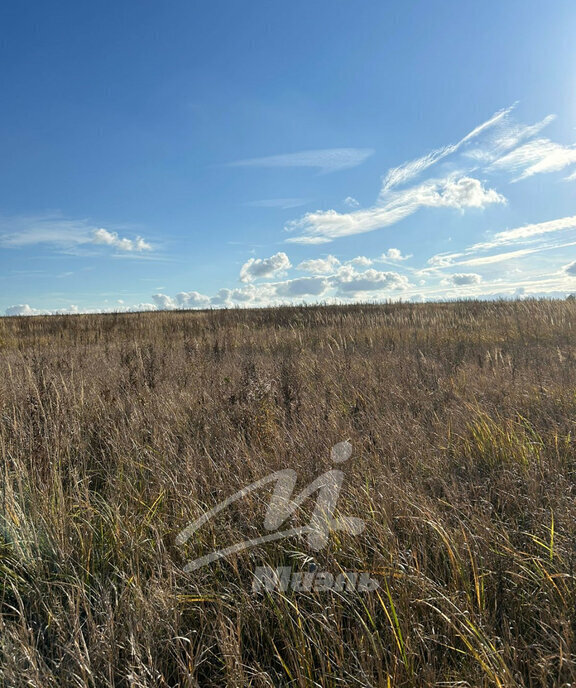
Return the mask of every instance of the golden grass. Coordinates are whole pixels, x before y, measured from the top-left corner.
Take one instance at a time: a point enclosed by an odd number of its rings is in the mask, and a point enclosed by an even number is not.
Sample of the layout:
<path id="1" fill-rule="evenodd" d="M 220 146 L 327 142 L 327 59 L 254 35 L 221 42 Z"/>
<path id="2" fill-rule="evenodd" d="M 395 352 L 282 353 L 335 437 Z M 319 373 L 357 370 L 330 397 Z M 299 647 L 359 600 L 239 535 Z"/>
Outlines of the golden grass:
<path id="1" fill-rule="evenodd" d="M 575 651 L 576 457 L 576 302 L 523 301 L 517 302 L 291 308 L 260 310 L 16 318 L 0 318 L 0 685 L 49 687 L 342 686 L 526 686 L 569 687 L 576 679 Z M 364 517 L 368 527 L 360 537 L 335 532 L 326 550 L 311 553 L 304 537 L 270 543 L 186 575 L 186 561 L 260 534 L 269 491 L 250 496 L 207 524 L 182 548 L 175 544 L 176 535 L 191 521 L 229 495 L 276 470 L 293 467 L 299 473 L 298 491 L 330 467 L 330 447 L 347 438 L 353 445 L 339 513 Z M 322 569 L 372 571 L 381 584 L 378 592 L 251 593 L 251 577 L 256 565 L 288 566 L 305 571 L 312 560 Z"/>

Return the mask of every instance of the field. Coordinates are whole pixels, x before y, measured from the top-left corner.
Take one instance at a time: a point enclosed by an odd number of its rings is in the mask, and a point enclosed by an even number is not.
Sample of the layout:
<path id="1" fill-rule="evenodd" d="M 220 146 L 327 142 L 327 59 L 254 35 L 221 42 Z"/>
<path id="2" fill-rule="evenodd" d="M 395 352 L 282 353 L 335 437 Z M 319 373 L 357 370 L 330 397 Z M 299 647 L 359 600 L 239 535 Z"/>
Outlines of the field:
<path id="1" fill-rule="evenodd" d="M 571 686 L 576 679 L 576 301 L 374 305 L 0 319 L 0 686 L 94 687 L 293 686 L 303 687 L 408 686 Z M 265 533 L 263 523 L 273 486 L 251 493 L 214 517 L 181 546 L 175 540 L 184 527 L 233 493 L 281 469 L 297 471 L 296 494 L 332 467 L 330 448 L 346 439 L 353 445 L 335 515 L 364 518 L 363 534 L 332 533 L 326 548 L 313 552 L 303 535 L 265 543 L 186 574 L 185 562 Z M 322 572 L 365 571 L 380 583 L 377 590 L 251 591 L 255 568 L 266 565 L 310 572 L 313 561 Z M 287 525 L 306 525 L 314 502 L 313 496 Z"/>

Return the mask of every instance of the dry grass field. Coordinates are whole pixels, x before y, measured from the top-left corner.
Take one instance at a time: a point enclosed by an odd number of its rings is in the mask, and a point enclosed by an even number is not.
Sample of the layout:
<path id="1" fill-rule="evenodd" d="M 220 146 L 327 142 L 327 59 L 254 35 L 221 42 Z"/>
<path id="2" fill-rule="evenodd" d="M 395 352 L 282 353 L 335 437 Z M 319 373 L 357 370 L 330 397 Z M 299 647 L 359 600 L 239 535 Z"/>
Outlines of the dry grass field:
<path id="1" fill-rule="evenodd" d="M 262 310 L 0 318 L 0 685 L 12 687 L 221 687 L 490 686 L 567 687 L 576 682 L 576 301 L 521 301 L 517 302 L 289 308 Z M 346 439 L 353 445 L 336 514 L 364 518 L 367 527 L 360 536 L 334 532 L 325 550 L 311 551 L 304 537 L 294 537 L 252 548 L 185 574 L 186 561 L 263 533 L 263 521 L 272 488 L 248 496 L 214 518 L 181 547 L 175 541 L 179 531 L 228 496 L 277 470 L 291 468 L 298 472 L 297 492 L 330 468 L 330 447 Z M 366 571 L 381 583 L 376 591 L 251 592 L 256 566 L 288 566 L 306 572 L 312 562 L 326 571 Z M 305 523 L 310 508 L 305 505 L 291 524 Z"/>

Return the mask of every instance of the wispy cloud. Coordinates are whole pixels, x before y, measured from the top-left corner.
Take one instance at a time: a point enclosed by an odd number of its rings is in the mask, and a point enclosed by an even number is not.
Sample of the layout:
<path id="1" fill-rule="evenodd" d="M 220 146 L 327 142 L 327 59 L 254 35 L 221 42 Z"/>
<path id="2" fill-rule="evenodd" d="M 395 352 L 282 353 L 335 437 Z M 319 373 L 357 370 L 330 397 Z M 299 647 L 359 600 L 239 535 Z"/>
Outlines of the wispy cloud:
<path id="1" fill-rule="evenodd" d="M 23 248 L 38 245 L 46 245 L 63 252 L 74 252 L 81 248 L 98 245 L 111 247 L 122 253 L 138 253 L 152 250 L 152 245 L 139 236 L 132 238 L 119 236 L 118 232 L 96 227 L 86 220 L 68 219 L 53 215 L 42 216 L 8 217 L 0 218 L 0 246 L 6 248 Z"/>
<path id="2" fill-rule="evenodd" d="M 411 188 L 397 192 L 390 192 L 386 203 L 370 208 L 347 213 L 340 213 L 334 210 L 312 212 L 286 225 L 289 231 L 300 230 L 301 235 L 287 239 L 288 243 L 314 244 L 328 242 L 340 237 L 363 233 L 390 226 L 411 215 L 422 207 L 451 208 L 459 209 L 472 208 L 483 208 L 487 205 L 495 203 L 506 203 L 506 198 L 492 189 L 488 189 L 476 178 L 451 176 L 444 179 L 432 180 Z"/>
<path id="3" fill-rule="evenodd" d="M 248 159 L 227 163 L 227 166 L 232 167 L 296 168 L 300 167 L 309 168 L 317 168 L 322 173 L 334 172 L 355 167 L 361 164 L 374 153 L 374 149 L 356 148 L 335 148 L 329 149 L 310 150 L 278 155 Z"/>
<path id="4" fill-rule="evenodd" d="M 566 167 L 576 163 L 576 145 L 566 146 L 552 141 L 546 138 L 541 138 L 529 142 L 513 150 L 492 163 L 492 169 L 501 169 L 515 173 L 521 171 L 520 175 L 511 181 L 516 182 L 541 173 L 548 173 L 562 170 Z"/>
<path id="5" fill-rule="evenodd" d="M 527 224 L 514 229 L 506 230 L 496 233 L 491 240 L 474 244 L 469 251 L 488 250 L 500 246 L 513 244 L 519 241 L 525 241 L 548 234 L 576 228 L 576 215 L 538 223 Z"/>
<path id="6" fill-rule="evenodd" d="M 510 177 L 515 174 L 515 181 L 540 173 L 560 170 L 576 162 L 576 146 L 567 146 L 542 138 L 534 138 L 555 119 L 555 115 L 548 115 L 536 123 L 527 125 L 515 122 L 511 114 L 515 106 L 511 106 L 496 113 L 456 142 L 436 149 L 421 157 L 390 169 L 384 177 L 380 194 L 375 205 L 365 208 L 356 207 L 346 212 L 330 209 L 310 212 L 286 224 L 286 230 L 297 233 L 286 242 L 308 245 L 327 243 L 338 238 L 372 231 L 392 226 L 410 216 L 422 208 L 455 208 L 461 210 L 472 208 L 483 209 L 489 205 L 506 203 L 506 199 L 502 193 L 489 185 L 482 177 L 489 179 L 498 172 L 507 172 Z M 444 175 L 414 184 L 415 178 L 450 156 L 456 156 Z M 576 179 L 575 173 L 565 179 Z"/>
<path id="7" fill-rule="evenodd" d="M 455 261 L 454 265 L 465 266 L 486 266 L 518 259 L 543 250 L 540 248 L 534 248 L 532 249 L 520 249 L 513 251 L 508 251 L 491 255 L 464 259 Z"/>
<path id="8" fill-rule="evenodd" d="M 384 178 L 382 188 L 382 195 L 384 195 L 394 187 L 406 183 L 410 181 L 443 159 L 455 153 L 467 143 L 471 141 L 507 117 L 514 107 L 512 106 L 496 113 L 488 120 L 475 128 L 456 143 L 447 145 L 434 150 L 419 158 L 402 164 L 397 167 L 390 169 Z"/>
<path id="9" fill-rule="evenodd" d="M 0 217 L 0 246 L 7 248 L 17 248 L 41 244 L 50 244 L 58 246 L 72 246 L 89 242 L 92 228 L 86 220 L 71 220 L 55 216 L 25 216 L 21 217 Z"/>
<path id="10" fill-rule="evenodd" d="M 513 120 L 509 110 L 485 136 L 473 145 L 469 145 L 462 151 L 463 156 L 484 164 L 488 164 L 494 161 L 510 150 L 517 146 L 522 142 L 537 135 L 552 122 L 556 119 L 556 115 L 552 114 L 548 115 L 538 122 L 528 125 Z"/>
<path id="11" fill-rule="evenodd" d="M 543 222 L 524 225 L 520 227 L 499 232 L 487 241 L 476 243 L 459 252 L 439 254 L 431 257 L 428 261 L 429 268 L 420 272 L 424 273 L 429 269 L 434 270 L 456 266 L 485 266 L 514 260 L 544 251 L 566 248 L 575 245 L 575 241 L 567 241 L 565 236 L 558 240 L 547 243 L 540 241 L 556 233 L 564 234 L 576 229 L 576 215 L 563 218 Z M 509 251 L 501 251 L 496 253 L 489 252 L 506 247 L 521 246 L 528 243 L 528 247 Z M 490 255 L 481 255 L 486 253 Z"/>

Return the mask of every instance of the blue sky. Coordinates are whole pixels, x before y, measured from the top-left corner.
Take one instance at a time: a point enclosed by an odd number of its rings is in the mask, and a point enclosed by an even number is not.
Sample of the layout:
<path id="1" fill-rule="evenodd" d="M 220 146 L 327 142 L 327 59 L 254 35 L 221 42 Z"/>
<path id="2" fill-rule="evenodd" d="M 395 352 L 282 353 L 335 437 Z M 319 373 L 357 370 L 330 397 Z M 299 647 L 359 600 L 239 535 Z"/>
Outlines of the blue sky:
<path id="1" fill-rule="evenodd" d="M 302 303 L 545 295 L 562 296 L 576 291 L 576 8 L 573 0 L 460 2 L 297 0 L 287 3 L 258 0 L 101 2 L 6 0 L 0 5 L 0 190 L 0 314 Z"/>

